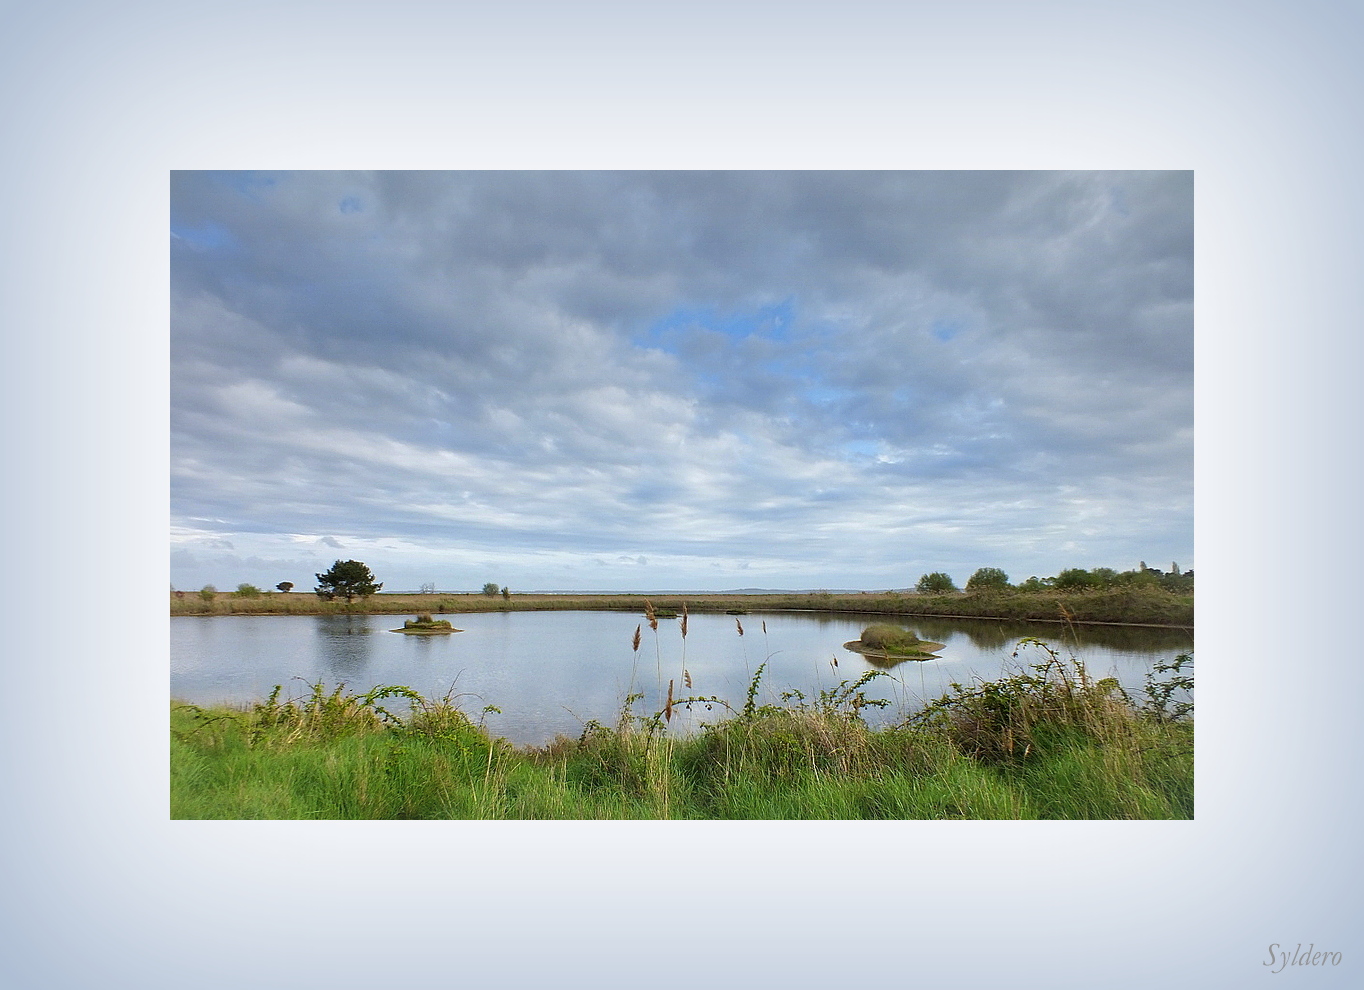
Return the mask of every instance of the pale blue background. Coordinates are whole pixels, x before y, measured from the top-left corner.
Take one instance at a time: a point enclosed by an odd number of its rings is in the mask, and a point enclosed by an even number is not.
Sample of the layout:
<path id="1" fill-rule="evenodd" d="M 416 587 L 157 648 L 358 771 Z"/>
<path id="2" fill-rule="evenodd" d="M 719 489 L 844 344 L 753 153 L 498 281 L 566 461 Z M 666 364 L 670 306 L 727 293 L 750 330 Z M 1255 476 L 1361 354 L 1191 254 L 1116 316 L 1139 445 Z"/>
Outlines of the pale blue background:
<path id="1" fill-rule="evenodd" d="M 0 6 L 4 215 L 6 546 L 6 711 L 0 725 L 6 827 L 0 944 L 7 985 L 22 987 L 355 987 L 394 982 L 420 987 L 867 986 L 1151 987 L 1348 986 L 1361 982 L 1357 770 L 1360 354 L 1359 5 L 1318 3 L 918 4 L 184 4 Z M 167 492 L 167 170 L 257 167 L 1103 167 L 1197 170 L 1199 707 L 1198 819 L 1191 823 L 655 823 L 188 823 L 167 821 L 166 658 L 128 646 L 165 622 Z M 1339 969 L 1271 974 L 1263 963 L 1270 942 L 1342 950 Z M 1277 670 L 1301 668 L 1300 702 L 1285 712 Z M 1313 612 L 1307 624 L 1284 609 L 1298 601 Z"/>

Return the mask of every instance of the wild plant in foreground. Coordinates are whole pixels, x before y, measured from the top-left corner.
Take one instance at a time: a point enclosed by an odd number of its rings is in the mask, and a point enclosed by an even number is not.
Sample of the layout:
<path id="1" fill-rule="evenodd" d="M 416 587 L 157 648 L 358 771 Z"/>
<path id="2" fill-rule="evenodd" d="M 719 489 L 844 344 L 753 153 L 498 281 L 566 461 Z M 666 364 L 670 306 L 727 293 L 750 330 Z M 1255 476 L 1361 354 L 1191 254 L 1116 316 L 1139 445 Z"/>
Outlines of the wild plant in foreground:
<path id="1" fill-rule="evenodd" d="M 370 733 L 390 728 L 405 728 L 406 722 L 380 703 L 394 697 L 408 699 L 416 710 L 420 706 L 433 706 L 415 691 L 403 685 L 380 685 L 363 694 L 346 693 L 344 681 L 330 691 L 319 681 L 309 685 L 309 693 L 302 697 L 279 701 L 282 685 L 276 685 L 266 700 L 241 711 L 211 712 L 192 704 L 177 706 L 195 719 L 196 731 L 223 723 L 233 723 L 243 730 L 248 745 L 284 746 L 301 741 L 328 741 L 347 735 Z"/>
<path id="2" fill-rule="evenodd" d="M 657 615 L 653 606 L 647 598 L 644 603 L 646 618 L 654 634 L 656 649 L 656 669 L 658 686 L 661 693 L 662 688 L 661 667 L 661 647 L 659 643 Z"/>
<path id="3" fill-rule="evenodd" d="M 1192 701 L 1171 701 L 1178 692 L 1187 692 L 1191 695 L 1194 688 L 1194 677 L 1192 672 L 1186 673 L 1184 669 L 1193 667 L 1193 655 L 1186 653 L 1178 656 L 1169 663 L 1157 662 L 1145 677 L 1145 692 L 1147 700 L 1140 709 L 1142 713 L 1157 722 L 1169 722 L 1181 720 L 1193 714 L 1194 705 Z M 1165 681 L 1157 681 L 1155 674 L 1173 673 L 1173 677 Z"/>
<path id="4" fill-rule="evenodd" d="M 1137 715 L 1115 678 L 1092 679 L 1081 661 L 1073 657 L 1066 660 L 1044 642 L 1033 638 L 1024 638 L 1012 655 L 1015 660 L 1025 647 L 1035 647 L 1045 655 L 1043 660 L 1018 673 L 964 687 L 957 683 L 951 684 L 951 692 L 932 702 L 907 721 L 910 725 L 944 733 L 965 754 L 990 763 L 1024 759 L 1038 747 L 1068 734 L 1085 737 L 1100 745 L 1120 745 L 1132 739 Z"/>

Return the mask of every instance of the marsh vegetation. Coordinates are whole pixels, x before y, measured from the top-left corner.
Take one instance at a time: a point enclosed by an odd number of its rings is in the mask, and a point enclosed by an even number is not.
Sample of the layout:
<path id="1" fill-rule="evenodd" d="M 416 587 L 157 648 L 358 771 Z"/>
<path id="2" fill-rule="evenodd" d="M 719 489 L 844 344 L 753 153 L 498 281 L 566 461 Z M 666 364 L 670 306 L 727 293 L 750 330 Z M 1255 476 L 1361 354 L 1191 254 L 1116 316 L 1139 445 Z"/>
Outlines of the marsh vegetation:
<path id="1" fill-rule="evenodd" d="M 419 613 L 415 619 L 406 620 L 401 629 L 394 629 L 389 631 L 413 635 L 438 635 L 449 634 L 462 631 L 453 627 L 449 620 L 435 619 L 428 613 Z"/>
<path id="2" fill-rule="evenodd" d="M 857 640 L 844 643 L 845 648 L 871 658 L 880 658 L 886 660 L 932 660 L 938 652 L 944 648 L 946 644 L 920 639 L 913 631 L 897 625 L 878 623 L 865 628 Z"/>

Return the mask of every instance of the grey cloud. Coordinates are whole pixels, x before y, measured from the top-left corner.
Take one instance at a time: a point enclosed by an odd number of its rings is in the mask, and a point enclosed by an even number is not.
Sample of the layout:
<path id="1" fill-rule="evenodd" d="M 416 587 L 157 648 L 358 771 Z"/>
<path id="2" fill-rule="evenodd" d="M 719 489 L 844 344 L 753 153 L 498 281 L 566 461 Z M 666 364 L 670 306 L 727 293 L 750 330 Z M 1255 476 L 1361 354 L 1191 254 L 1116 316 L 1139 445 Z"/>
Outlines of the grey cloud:
<path id="1" fill-rule="evenodd" d="M 258 177 L 177 172 L 172 188 L 172 494 L 176 515 L 224 518 L 223 539 L 241 529 L 395 536 L 436 544 L 520 545 L 623 557 L 643 533 L 659 534 L 660 552 L 723 552 L 744 533 L 817 564 L 825 549 L 801 539 L 836 518 L 880 519 L 876 499 L 941 501 L 949 515 L 961 498 L 1015 488 L 1045 502 L 1064 482 L 1119 497 L 1105 479 L 1137 474 L 1187 498 L 1192 492 L 1192 180 L 1188 173 L 323 173 Z M 789 307 L 785 326 L 758 319 L 767 307 Z M 1040 517 L 1014 522 L 1021 534 L 1045 531 Z M 1192 555 L 1188 542 L 1147 556 Z"/>

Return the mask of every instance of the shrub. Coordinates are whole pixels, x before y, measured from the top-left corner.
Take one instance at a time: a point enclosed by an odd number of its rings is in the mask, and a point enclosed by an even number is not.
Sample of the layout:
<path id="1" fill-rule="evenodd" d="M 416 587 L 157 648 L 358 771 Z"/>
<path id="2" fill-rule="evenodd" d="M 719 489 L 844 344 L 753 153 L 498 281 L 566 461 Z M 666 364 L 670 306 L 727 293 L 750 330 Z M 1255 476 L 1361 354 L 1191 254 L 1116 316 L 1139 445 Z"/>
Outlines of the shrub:
<path id="1" fill-rule="evenodd" d="M 1022 760 L 1067 734 L 1078 734 L 1100 743 L 1112 742 L 1129 733 L 1134 713 L 1116 679 L 1093 680 L 1082 662 L 1072 658 L 1067 662 L 1043 642 L 1025 637 L 1013 655 L 1015 660 L 1026 646 L 1038 647 L 1046 658 L 1023 672 L 968 686 L 952 683 L 951 692 L 926 706 L 910 722 L 944 731 L 963 754 L 991 763 Z"/>
<path id="2" fill-rule="evenodd" d="M 261 590 L 255 586 L 248 583 L 240 583 L 232 594 L 239 598 L 254 598 L 258 597 L 262 594 Z"/>
<path id="3" fill-rule="evenodd" d="M 500 589 L 499 585 L 493 582 L 487 582 L 482 589 L 482 594 L 488 597 L 495 597 L 500 593 Z"/>
<path id="4" fill-rule="evenodd" d="M 213 585 L 209 584 L 203 587 L 199 592 L 200 598 L 206 602 L 212 602 L 216 596 L 217 590 Z"/>
<path id="5" fill-rule="evenodd" d="M 878 623 L 864 628 L 859 641 L 866 646 L 888 652 L 915 653 L 924 652 L 924 642 L 912 631 L 896 625 Z M 928 644 L 940 648 L 942 644 Z"/>

